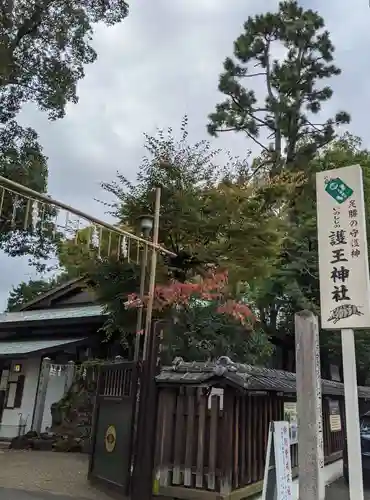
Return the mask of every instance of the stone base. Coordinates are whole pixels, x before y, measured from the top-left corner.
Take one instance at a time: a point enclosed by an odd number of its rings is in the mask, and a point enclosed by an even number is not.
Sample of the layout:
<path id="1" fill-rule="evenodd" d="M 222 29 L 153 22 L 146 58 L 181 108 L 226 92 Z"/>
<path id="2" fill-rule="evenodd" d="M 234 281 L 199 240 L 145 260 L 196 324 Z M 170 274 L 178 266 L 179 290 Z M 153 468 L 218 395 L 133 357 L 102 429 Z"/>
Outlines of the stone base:
<path id="1" fill-rule="evenodd" d="M 38 434 L 34 431 L 30 431 L 26 435 L 13 438 L 9 445 L 9 449 L 15 449 L 19 450 L 22 449 L 46 451 L 73 452 L 88 452 L 90 447 L 89 440 L 84 440 L 84 439 L 66 435 L 62 435 L 54 433 L 46 433 Z"/>

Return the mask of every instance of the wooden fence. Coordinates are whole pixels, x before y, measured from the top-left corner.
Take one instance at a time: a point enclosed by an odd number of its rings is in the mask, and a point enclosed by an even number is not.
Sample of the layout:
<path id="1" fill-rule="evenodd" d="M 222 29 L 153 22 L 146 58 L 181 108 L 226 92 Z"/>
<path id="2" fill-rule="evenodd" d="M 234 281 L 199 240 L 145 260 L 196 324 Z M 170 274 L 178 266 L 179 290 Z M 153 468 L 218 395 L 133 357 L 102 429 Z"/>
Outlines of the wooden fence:
<path id="1" fill-rule="evenodd" d="M 295 396 L 276 392 L 254 391 L 243 393 L 231 387 L 225 387 L 222 395 L 213 395 L 209 387 L 191 387 L 190 386 L 163 387 L 159 388 L 155 460 L 155 486 L 157 494 L 175 498 L 210 499 L 221 498 L 233 492 L 238 493 L 234 498 L 244 498 L 259 491 L 263 477 L 269 425 L 270 421 L 284 420 L 284 402 L 295 401 Z M 324 451 L 326 463 L 341 458 L 344 440 L 345 419 L 343 396 L 332 396 L 333 400 L 339 401 L 341 428 L 338 432 L 330 432 L 329 398 L 323 396 L 323 413 Z M 297 445 L 293 445 L 291 450 L 293 473 L 298 464 Z"/>

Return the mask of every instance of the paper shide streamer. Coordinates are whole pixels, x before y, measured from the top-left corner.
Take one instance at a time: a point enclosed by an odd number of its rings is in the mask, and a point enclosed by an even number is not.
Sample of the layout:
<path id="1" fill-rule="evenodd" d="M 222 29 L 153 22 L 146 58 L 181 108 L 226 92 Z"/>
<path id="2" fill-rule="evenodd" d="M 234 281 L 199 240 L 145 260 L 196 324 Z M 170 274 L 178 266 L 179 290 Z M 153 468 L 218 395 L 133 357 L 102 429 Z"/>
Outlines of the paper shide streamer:
<path id="1" fill-rule="evenodd" d="M 78 245 L 82 243 L 88 249 L 95 249 L 98 259 L 110 257 L 132 261 L 139 265 L 142 247 L 147 244 L 139 241 L 133 234 L 131 238 L 129 233 L 125 234 L 119 229 L 115 231 L 100 225 L 93 221 L 78 215 L 78 211 L 68 210 L 60 207 L 51 198 L 50 202 L 44 202 L 19 192 L 19 193 L 0 185 L 0 221 L 7 221 L 13 230 L 18 229 L 29 230 L 33 233 L 39 232 L 43 234 L 50 230 L 52 239 L 62 238 L 66 241 Z M 61 215 L 60 211 L 64 211 L 64 221 L 57 222 Z"/>

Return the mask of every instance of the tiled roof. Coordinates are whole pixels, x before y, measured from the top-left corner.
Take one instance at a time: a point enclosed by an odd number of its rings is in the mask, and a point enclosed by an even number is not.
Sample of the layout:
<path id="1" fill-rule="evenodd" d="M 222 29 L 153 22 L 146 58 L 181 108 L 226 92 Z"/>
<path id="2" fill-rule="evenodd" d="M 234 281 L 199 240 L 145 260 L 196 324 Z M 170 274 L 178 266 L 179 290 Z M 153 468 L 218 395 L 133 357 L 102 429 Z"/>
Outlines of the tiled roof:
<path id="1" fill-rule="evenodd" d="M 12 323 L 38 321 L 45 321 L 59 319 L 67 319 L 91 317 L 95 317 L 103 315 L 104 313 L 102 306 L 98 305 L 89 305 L 87 306 L 78 306 L 53 309 L 37 310 L 14 312 L 7 312 L 0 314 L 0 323 Z"/>
<path id="2" fill-rule="evenodd" d="M 235 363 L 205 362 L 184 362 L 178 360 L 170 367 L 163 367 L 160 374 L 156 378 L 158 383 L 182 385 L 185 384 L 192 384 L 197 385 L 201 384 L 214 385 L 223 381 L 228 384 L 240 387 L 248 391 L 266 391 L 290 393 L 296 393 L 296 377 L 295 373 L 248 365 Z M 328 380 L 322 380 L 322 395 L 344 395 L 344 387 L 342 383 Z M 358 393 L 360 398 L 370 398 L 370 387 L 358 387 Z"/>
<path id="3" fill-rule="evenodd" d="M 12 356 L 29 354 L 31 353 L 44 351 L 63 346 L 67 347 L 81 341 L 85 340 L 85 338 L 72 338 L 74 339 L 51 340 L 33 340 L 11 341 L 0 341 L 0 357 L 5 356 Z"/>

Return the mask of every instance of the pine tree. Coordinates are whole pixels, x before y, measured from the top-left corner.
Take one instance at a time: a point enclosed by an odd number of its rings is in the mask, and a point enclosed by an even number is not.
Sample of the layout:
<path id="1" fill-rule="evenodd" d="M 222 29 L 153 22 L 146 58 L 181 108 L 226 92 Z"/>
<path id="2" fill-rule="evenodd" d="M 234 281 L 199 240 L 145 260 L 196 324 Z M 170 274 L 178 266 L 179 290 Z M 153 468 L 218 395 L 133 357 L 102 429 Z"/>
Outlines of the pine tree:
<path id="1" fill-rule="evenodd" d="M 312 233 L 316 231 L 315 220 L 314 162 L 336 137 L 337 127 L 350 121 L 349 115 L 343 111 L 324 121 L 320 119 L 321 112 L 334 93 L 328 80 L 340 74 L 340 69 L 334 63 L 334 48 L 322 17 L 311 9 L 304 9 L 294 0 L 280 2 L 278 10 L 247 18 L 243 32 L 234 43 L 234 57 L 226 58 L 218 89 L 225 95 L 225 99 L 209 117 L 208 131 L 213 135 L 228 131 L 242 132 L 257 149 L 259 153 L 253 164 L 256 182 L 266 181 L 281 173 L 298 175 L 300 180 L 296 188 L 280 197 L 280 205 L 286 208 L 281 215 L 285 220 L 287 229 L 275 270 L 269 277 L 257 283 L 251 283 L 260 312 L 261 320 L 268 334 L 283 337 L 292 332 L 293 312 L 306 306 L 317 311 L 316 290 L 317 270 L 316 243 Z"/>
<path id="2" fill-rule="evenodd" d="M 285 167 L 303 169 L 319 149 L 331 142 L 335 135 L 335 126 L 350 122 L 347 112 L 338 112 L 334 117 L 317 124 L 317 116 L 333 94 L 331 87 L 321 81 L 340 74 L 340 70 L 333 62 L 334 49 L 329 34 L 324 28 L 324 20 L 317 12 L 306 10 L 295 1 L 280 2 L 278 11 L 249 17 L 244 26 L 244 31 L 234 43 L 234 58 L 228 57 L 224 63 L 224 71 L 220 77 L 218 89 L 226 96 L 224 101 L 216 106 L 216 110 L 209 117 L 208 132 L 213 135 L 228 131 L 243 132 L 258 148 L 263 155 L 255 166 L 268 171 L 270 175 L 275 175 Z"/>

